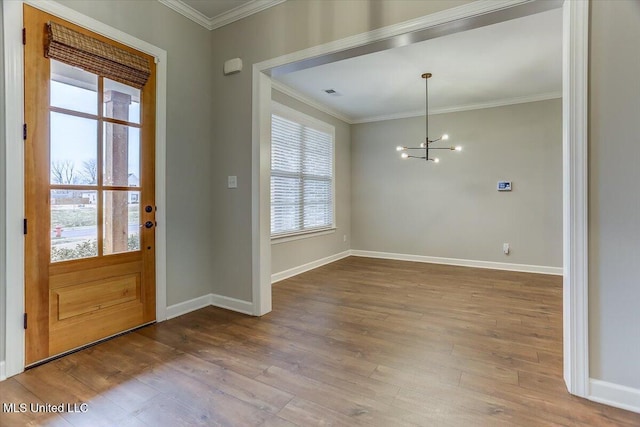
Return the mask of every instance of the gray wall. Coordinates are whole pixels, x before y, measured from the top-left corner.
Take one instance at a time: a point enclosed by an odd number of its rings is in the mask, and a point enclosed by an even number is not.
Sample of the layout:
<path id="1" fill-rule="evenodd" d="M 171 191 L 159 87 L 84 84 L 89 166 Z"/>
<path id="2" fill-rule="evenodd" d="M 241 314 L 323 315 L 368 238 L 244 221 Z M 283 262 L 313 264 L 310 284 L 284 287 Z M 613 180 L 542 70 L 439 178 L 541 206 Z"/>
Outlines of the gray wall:
<path id="1" fill-rule="evenodd" d="M 463 152 L 436 151 L 432 154 L 442 159 L 438 165 L 414 159 L 402 160 L 395 150 L 396 145 L 418 146 L 425 136 L 425 119 L 420 117 L 354 125 L 352 136 L 352 209 L 353 249 L 484 261 L 562 267 L 562 122 L 561 99 L 430 116 L 430 133 L 431 139 L 448 132 L 452 138 L 435 146 L 463 145 Z M 498 192 L 496 188 L 498 180 L 510 180 L 514 184 L 512 192 Z M 511 245 L 511 255 L 503 255 L 502 246 L 505 242 Z"/>
<path id="2" fill-rule="evenodd" d="M 212 31 L 210 36 L 214 67 L 210 77 L 214 86 L 211 94 L 213 105 L 213 126 L 212 143 L 214 147 L 210 160 L 213 180 L 212 196 L 215 206 L 211 220 L 215 242 L 212 257 L 215 274 L 214 293 L 247 301 L 252 300 L 251 219 L 252 75 L 251 68 L 252 64 L 310 47 L 463 4 L 470 1 L 428 1 L 398 0 L 382 2 L 375 0 L 345 0 L 337 1 L 315 0 L 290 0 L 265 11 Z M 243 58 L 245 68 L 241 73 L 226 77 L 221 73 L 224 61 L 236 57 Z M 227 190 L 226 185 L 228 175 L 238 175 L 238 189 Z"/>
<path id="3" fill-rule="evenodd" d="M 589 266 L 590 369 L 591 377 L 640 389 L 640 79 L 640 1 L 591 2 L 590 66 L 589 157 Z"/>
<path id="4" fill-rule="evenodd" d="M 167 298 L 170 305 L 210 293 L 213 274 L 211 259 L 212 248 L 215 243 L 212 235 L 211 217 L 214 206 L 210 196 L 211 192 L 212 103 L 211 96 L 213 89 L 211 73 L 214 68 L 210 53 L 210 32 L 156 1 L 76 1 L 62 0 L 61 3 L 93 18 L 166 50 L 168 57 L 167 112 L 167 276 Z"/>
<path id="5" fill-rule="evenodd" d="M 348 250 L 350 246 L 351 226 L 351 158 L 350 125 L 334 117 L 298 101 L 274 89 L 271 94 L 273 100 L 331 125 L 335 127 L 335 193 L 336 232 L 329 234 L 305 238 L 297 240 L 272 244 L 272 273 L 277 273 Z M 343 236 L 347 236 L 347 241 L 343 241 Z"/>

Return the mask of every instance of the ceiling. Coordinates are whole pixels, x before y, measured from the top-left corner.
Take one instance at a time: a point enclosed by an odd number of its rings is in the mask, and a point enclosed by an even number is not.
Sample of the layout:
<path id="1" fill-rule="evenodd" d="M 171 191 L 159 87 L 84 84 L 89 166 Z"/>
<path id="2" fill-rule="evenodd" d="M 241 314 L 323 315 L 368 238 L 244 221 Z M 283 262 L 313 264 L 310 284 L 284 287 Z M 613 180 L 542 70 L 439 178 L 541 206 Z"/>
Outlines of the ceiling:
<path id="1" fill-rule="evenodd" d="M 525 17 L 441 37 L 406 46 L 348 59 L 282 75 L 275 78 L 274 86 L 284 92 L 306 101 L 350 123 L 356 123 L 423 115 L 425 110 L 425 88 L 421 73 L 430 72 L 434 75 L 429 81 L 429 112 L 433 113 L 457 111 L 549 99 L 560 97 L 562 88 L 562 9 L 555 9 Z M 332 95 L 325 93 L 326 88 L 338 92 Z"/>

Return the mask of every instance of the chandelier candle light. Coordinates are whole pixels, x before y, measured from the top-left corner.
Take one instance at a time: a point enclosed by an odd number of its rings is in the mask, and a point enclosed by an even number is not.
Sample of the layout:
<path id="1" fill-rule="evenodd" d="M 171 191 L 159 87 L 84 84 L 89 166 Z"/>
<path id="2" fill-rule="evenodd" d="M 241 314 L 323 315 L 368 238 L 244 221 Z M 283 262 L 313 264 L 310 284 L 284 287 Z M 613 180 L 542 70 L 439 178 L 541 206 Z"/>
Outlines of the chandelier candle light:
<path id="1" fill-rule="evenodd" d="M 396 146 L 396 150 L 401 152 L 401 158 L 404 159 L 413 158 L 418 159 L 422 159 L 426 161 L 432 161 L 435 163 L 439 163 L 439 158 L 429 158 L 429 150 L 442 150 L 459 151 L 463 150 L 461 146 L 440 147 L 431 147 L 432 144 L 442 140 L 445 141 L 449 139 L 449 135 L 444 134 L 439 138 L 432 140 L 429 139 L 429 133 L 428 94 L 428 79 L 433 75 L 430 73 L 425 73 L 421 76 L 425 81 L 425 115 L 426 131 L 425 142 L 421 143 L 419 147 Z M 409 155 L 406 151 L 408 150 L 424 150 L 424 156 L 417 156 Z"/>

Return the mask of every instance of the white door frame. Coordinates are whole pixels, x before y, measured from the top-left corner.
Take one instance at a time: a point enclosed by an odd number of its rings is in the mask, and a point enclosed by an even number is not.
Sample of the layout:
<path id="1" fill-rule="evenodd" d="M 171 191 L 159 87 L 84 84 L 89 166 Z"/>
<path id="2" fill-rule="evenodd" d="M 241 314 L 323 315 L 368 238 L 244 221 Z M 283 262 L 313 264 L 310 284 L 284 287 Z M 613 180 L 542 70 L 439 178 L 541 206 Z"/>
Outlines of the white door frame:
<path id="1" fill-rule="evenodd" d="M 51 0 L 11 0 L 2 2 L 3 8 L 5 71 L 5 124 L 5 174 L 6 214 L 4 227 L 6 232 L 6 256 L 5 341 L 5 372 L 0 372 L 0 380 L 23 372 L 25 365 L 25 336 L 23 326 L 24 300 L 24 239 L 22 225 L 24 214 L 24 143 L 22 137 L 24 102 L 24 66 L 22 38 L 23 16 L 23 5 L 27 4 L 146 53 L 155 57 L 157 63 L 156 114 L 156 203 L 157 209 L 156 218 L 158 225 L 156 229 L 156 321 L 163 321 L 166 317 L 166 105 L 167 53 L 161 49 Z"/>
<path id="2" fill-rule="evenodd" d="M 587 243 L 587 150 L 588 32 L 589 0 L 565 0 L 563 7 L 563 233 L 563 268 L 564 274 L 563 295 L 564 379 L 569 392 L 582 397 L 589 396 L 588 332 Z M 270 114 L 271 80 L 267 73 L 273 68 L 370 44 L 387 38 L 422 30 L 459 19 L 469 18 L 528 3 L 530 0 L 481 0 L 410 21 L 386 27 L 264 61 L 253 65 L 252 192 L 252 282 L 254 315 L 268 314 L 271 308 L 270 183 Z"/>

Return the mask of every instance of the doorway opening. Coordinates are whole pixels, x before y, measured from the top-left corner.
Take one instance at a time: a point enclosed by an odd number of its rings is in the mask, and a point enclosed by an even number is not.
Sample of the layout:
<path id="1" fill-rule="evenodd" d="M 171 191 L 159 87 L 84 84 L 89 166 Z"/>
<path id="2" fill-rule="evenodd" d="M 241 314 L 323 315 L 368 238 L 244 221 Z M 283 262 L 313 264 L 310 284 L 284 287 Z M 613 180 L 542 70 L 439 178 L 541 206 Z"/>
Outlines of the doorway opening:
<path id="1" fill-rule="evenodd" d="M 270 163 L 271 77 L 290 72 L 404 45 L 464 30 L 500 22 L 554 8 L 563 7 L 563 277 L 563 323 L 564 380 L 570 393 L 584 397 L 589 395 L 587 292 L 587 213 L 586 209 L 587 191 L 587 142 L 586 135 L 588 6 L 578 2 L 525 2 L 506 8 L 488 5 L 481 12 L 472 6 L 457 8 L 455 17 L 426 16 L 410 30 L 392 26 L 368 36 L 361 35 L 254 64 L 253 71 L 252 216 L 253 242 L 252 249 L 254 315 L 261 315 L 271 311 L 271 254 L 269 201 L 270 181 Z"/>

